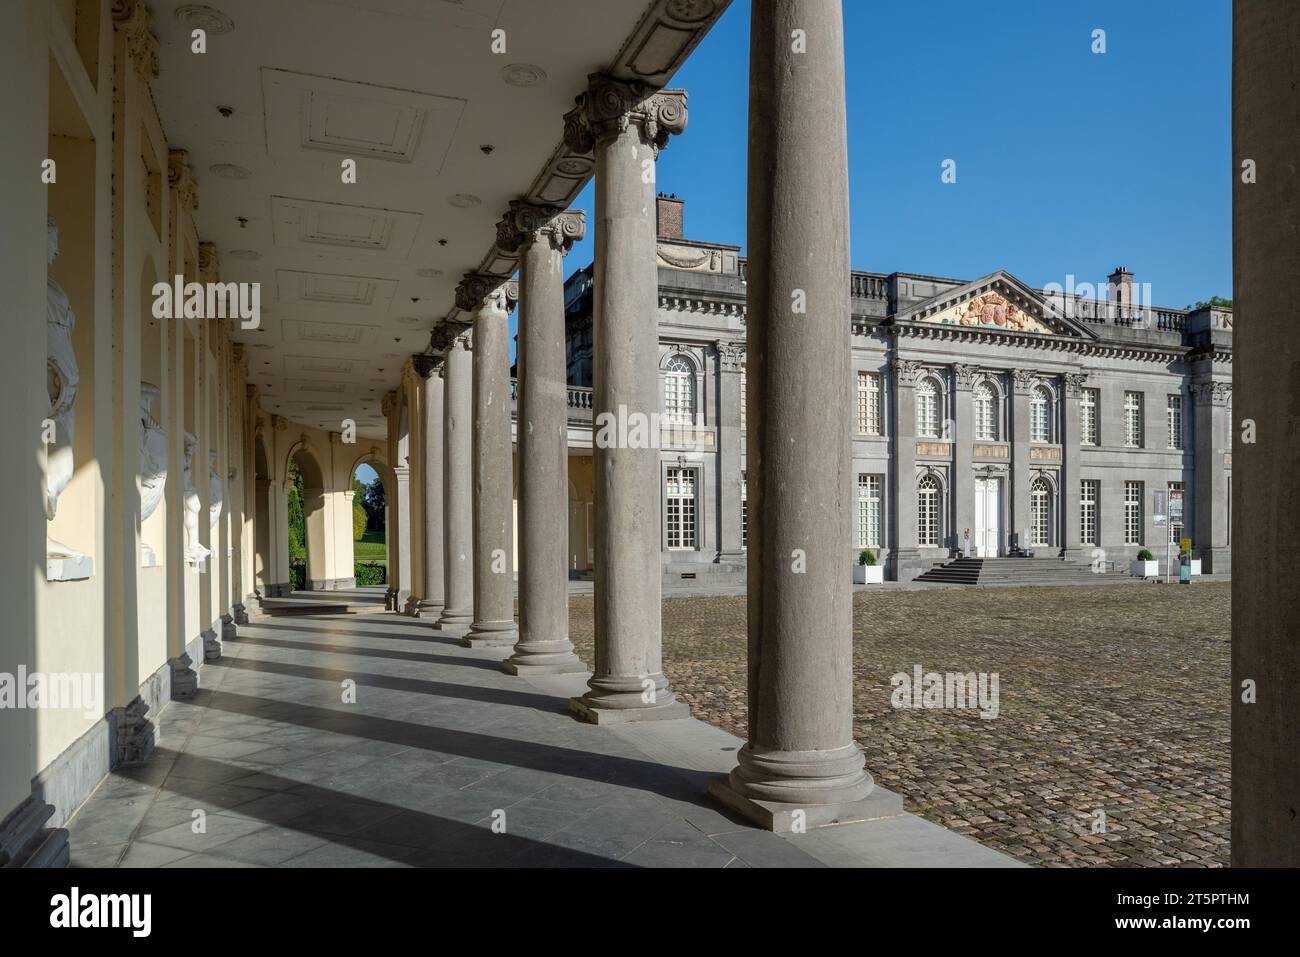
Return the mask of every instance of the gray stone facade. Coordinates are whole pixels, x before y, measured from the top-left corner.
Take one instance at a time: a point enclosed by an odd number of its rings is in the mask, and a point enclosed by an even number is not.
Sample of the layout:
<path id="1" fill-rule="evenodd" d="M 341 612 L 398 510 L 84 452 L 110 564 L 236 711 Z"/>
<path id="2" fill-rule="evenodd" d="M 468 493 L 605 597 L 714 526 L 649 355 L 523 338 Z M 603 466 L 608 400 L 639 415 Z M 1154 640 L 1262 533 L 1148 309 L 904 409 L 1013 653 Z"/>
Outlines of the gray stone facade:
<path id="1" fill-rule="evenodd" d="M 1155 492 L 1183 491 L 1182 537 L 1189 538 L 1203 573 L 1230 574 L 1231 392 L 1232 312 L 1213 306 L 1190 311 L 1131 303 L 1132 273 L 1119 269 L 1098 300 L 1031 288 L 1004 270 L 970 281 L 906 273 L 853 272 L 847 328 L 850 335 L 855 395 L 852 486 L 859 498 L 849 566 L 861 547 L 872 547 L 890 579 L 907 580 L 960 553 L 1006 556 L 1025 551 L 1124 568 L 1146 547 L 1165 570 L 1170 525 L 1157 521 Z M 745 560 L 746 457 L 745 412 L 756 396 L 745 377 L 747 264 L 735 245 L 695 242 L 670 233 L 682 222 L 679 202 L 661 222 L 657 251 L 659 360 L 664 431 L 660 455 L 663 582 L 743 583 Z M 588 267 L 569 277 L 565 299 L 570 394 L 590 386 L 592 273 Z M 693 528 L 680 529 L 683 495 L 693 510 Z M 694 411 L 685 425 L 673 421 L 683 404 Z"/>

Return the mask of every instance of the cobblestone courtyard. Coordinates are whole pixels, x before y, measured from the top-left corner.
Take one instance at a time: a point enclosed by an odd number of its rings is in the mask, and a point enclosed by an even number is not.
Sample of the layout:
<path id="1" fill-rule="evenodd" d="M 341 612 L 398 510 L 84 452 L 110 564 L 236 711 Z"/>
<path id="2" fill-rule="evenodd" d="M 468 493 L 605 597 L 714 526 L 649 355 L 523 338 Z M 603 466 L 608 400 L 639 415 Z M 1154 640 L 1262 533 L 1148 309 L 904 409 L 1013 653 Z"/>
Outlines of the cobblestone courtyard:
<path id="1" fill-rule="evenodd" d="M 904 795 L 908 810 L 1030 863 L 1052 866 L 1227 865 L 1229 834 L 1229 676 L 1230 584 L 1218 582 L 1185 587 L 1156 585 L 898 590 L 867 591 L 855 595 L 855 735 L 879 784 Z M 697 718 L 746 736 L 744 597 L 666 598 L 663 607 L 665 672 Z M 1000 715 L 983 721 L 975 710 L 895 710 L 890 677 L 918 665 L 928 672 L 997 672 L 1000 683 Z M 593 660 L 591 596 L 571 599 L 572 638 L 585 661 Z"/>

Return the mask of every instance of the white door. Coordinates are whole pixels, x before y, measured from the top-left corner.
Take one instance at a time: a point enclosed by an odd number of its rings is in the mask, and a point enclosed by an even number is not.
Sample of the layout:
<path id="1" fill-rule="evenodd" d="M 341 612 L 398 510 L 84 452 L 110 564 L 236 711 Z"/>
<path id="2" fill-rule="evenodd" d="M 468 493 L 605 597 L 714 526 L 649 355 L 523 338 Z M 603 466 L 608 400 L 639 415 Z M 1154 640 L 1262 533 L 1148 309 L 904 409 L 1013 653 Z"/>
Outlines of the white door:
<path id="1" fill-rule="evenodd" d="M 975 483 L 975 515 L 974 546 L 977 557 L 998 557 L 1001 539 L 1000 523 L 1001 509 L 1001 480 L 996 478 L 976 478 Z"/>

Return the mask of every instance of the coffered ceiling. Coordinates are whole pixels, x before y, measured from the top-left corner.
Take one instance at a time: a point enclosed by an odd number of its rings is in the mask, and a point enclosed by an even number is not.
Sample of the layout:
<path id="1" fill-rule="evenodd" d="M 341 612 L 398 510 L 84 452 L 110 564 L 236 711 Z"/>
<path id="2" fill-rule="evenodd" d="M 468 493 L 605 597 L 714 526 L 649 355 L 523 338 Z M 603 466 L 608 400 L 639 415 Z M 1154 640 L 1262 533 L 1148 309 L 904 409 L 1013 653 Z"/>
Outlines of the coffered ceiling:
<path id="1" fill-rule="evenodd" d="M 384 436 L 380 397 L 396 386 L 404 359 L 428 347 L 431 331 L 454 311 L 454 288 L 464 273 L 476 270 L 511 271 L 514 264 L 494 250 L 495 226 L 511 200 L 523 197 L 566 206 L 591 177 L 591 160 L 561 146 L 562 118 L 594 71 L 665 85 L 730 0 L 219 0 L 209 5 L 150 0 L 154 31 L 161 43 L 161 73 L 152 86 L 171 148 L 185 149 L 199 187 L 198 224 L 201 238 L 216 245 L 223 280 L 261 283 L 262 328 L 235 334 L 248 348 L 250 374 L 268 408 L 296 422 L 338 432 L 342 418 L 355 418 L 364 438 Z M 191 53 L 191 29 L 208 30 L 206 54 Z M 343 183 L 343 161 L 356 161 L 356 183 Z"/>

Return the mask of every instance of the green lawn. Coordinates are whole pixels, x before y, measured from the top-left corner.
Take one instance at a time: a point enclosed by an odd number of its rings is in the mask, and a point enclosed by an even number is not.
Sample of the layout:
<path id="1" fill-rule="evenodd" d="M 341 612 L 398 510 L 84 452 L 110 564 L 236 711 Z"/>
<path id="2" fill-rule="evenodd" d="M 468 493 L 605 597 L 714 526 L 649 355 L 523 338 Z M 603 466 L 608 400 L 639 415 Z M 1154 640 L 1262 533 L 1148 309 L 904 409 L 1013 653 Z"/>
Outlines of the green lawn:
<path id="1" fill-rule="evenodd" d="M 367 531 L 361 540 L 354 542 L 354 557 L 357 562 L 362 562 L 386 565 L 387 556 L 384 531 Z"/>

